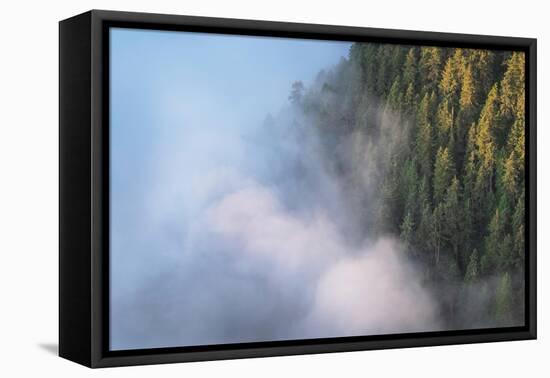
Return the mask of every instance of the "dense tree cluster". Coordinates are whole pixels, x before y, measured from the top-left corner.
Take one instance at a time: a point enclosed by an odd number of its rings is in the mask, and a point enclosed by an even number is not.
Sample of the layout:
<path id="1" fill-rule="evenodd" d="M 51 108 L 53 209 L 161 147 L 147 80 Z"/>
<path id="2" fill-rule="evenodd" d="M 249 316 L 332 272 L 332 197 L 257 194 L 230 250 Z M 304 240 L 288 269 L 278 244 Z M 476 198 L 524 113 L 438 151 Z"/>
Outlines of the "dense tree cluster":
<path id="1" fill-rule="evenodd" d="M 407 250 L 423 269 L 426 283 L 440 291 L 441 307 L 450 326 L 522 324 L 524 304 L 525 206 L 525 58 L 523 53 L 472 49 L 408 46 L 388 44 L 354 43 L 349 54 L 333 70 L 319 74 L 315 84 L 305 92 L 301 82 L 295 84 L 290 98 L 295 106 L 299 106 L 321 132 L 331 160 L 330 168 L 357 189 L 363 170 L 369 168 L 370 179 L 376 183 L 375 195 L 365 193 L 357 203 L 365 203 L 365 228 L 372 232 L 399 236 Z M 488 299 L 475 310 L 472 297 L 483 295 Z"/>

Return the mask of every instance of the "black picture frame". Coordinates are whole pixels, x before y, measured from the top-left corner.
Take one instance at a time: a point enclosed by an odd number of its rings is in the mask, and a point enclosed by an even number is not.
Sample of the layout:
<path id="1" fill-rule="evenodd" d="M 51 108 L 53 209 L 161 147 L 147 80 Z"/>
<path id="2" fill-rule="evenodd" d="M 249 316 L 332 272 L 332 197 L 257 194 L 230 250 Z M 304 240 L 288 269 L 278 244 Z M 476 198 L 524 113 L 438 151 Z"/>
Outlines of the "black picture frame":
<path id="1" fill-rule="evenodd" d="M 59 155 L 59 204 L 59 356 L 90 367 L 101 367 L 318 353 L 517 340 L 536 339 L 536 331 L 536 62 L 536 39 L 320 25 L 137 13 L 93 10 L 60 22 L 59 27 Z M 529 234 L 526 240 L 526 325 L 521 327 L 317 339 L 116 351 L 108 351 L 109 327 L 108 315 L 109 293 L 109 216 L 109 90 L 109 48 L 108 29 L 113 26 L 163 30 L 197 31 L 211 33 L 372 42 L 515 50 L 525 51 L 526 57 L 526 179 L 527 207 L 526 226 Z"/>

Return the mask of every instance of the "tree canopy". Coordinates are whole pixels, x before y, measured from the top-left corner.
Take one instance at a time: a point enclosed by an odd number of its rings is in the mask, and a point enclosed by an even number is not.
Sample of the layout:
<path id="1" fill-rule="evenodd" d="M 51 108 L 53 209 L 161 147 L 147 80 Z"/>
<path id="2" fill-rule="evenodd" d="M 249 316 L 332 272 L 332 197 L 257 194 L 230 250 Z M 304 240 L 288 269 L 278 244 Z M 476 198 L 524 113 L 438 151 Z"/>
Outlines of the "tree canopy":
<path id="1" fill-rule="evenodd" d="M 492 299 L 482 312 L 497 324 L 522 323 L 525 221 L 525 53 L 454 48 L 426 47 L 368 43 L 354 43 L 347 58 L 329 75 L 324 75 L 317 87 L 325 89 L 304 91 L 302 82 L 294 82 L 290 99 L 295 104 L 301 104 L 320 132 L 330 136 L 359 135 L 381 145 L 371 159 L 378 159 L 378 208 L 368 218 L 375 218 L 368 226 L 381 232 L 395 234 L 424 268 L 427 281 L 437 286 L 453 277 L 459 286 L 473 287 L 483 280 L 495 283 L 487 286 Z M 448 294 L 447 311 L 459 327 L 456 304 L 464 290 Z M 356 164 L 373 164 L 356 158 Z M 331 149 L 333 160 L 340 157 Z M 360 172 L 360 166 L 349 171 Z"/>

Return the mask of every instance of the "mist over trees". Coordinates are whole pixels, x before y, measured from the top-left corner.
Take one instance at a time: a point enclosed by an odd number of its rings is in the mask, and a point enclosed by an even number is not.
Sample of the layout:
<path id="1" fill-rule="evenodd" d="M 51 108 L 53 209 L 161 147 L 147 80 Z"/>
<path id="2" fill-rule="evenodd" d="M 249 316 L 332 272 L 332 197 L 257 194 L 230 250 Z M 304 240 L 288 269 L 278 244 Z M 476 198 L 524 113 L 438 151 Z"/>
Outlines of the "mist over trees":
<path id="1" fill-rule="evenodd" d="M 314 83 L 307 87 L 300 81 L 293 83 L 289 99 L 292 107 L 304 116 L 298 121 L 312 124 L 321 142 L 325 167 L 340 183 L 358 230 L 354 231 L 355 238 L 391 235 L 399 238 L 410 258 L 420 267 L 424 285 L 432 290 L 448 329 L 520 325 L 524 323 L 525 187 L 525 58 L 522 52 L 514 52 L 366 43 L 354 43 L 350 49 L 349 56 L 332 69 L 320 72 Z"/>
<path id="2" fill-rule="evenodd" d="M 522 325 L 524 321 L 525 195 L 525 58 L 523 53 L 499 51 L 361 43 L 339 45 L 282 39 L 235 39 L 233 47 L 252 53 L 230 63 L 219 58 L 228 51 L 200 40 L 200 52 L 190 61 L 187 53 L 166 64 L 166 54 L 153 54 L 158 63 L 141 67 L 139 77 L 127 67 L 144 48 L 113 51 L 113 80 L 112 191 L 110 265 L 110 347 L 115 350 L 436 331 Z M 160 44 L 163 51 L 187 51 L 176 38 L 172 44 Z M 305 47 L 317 52 L 315 59 L 297 60 Z M 147 37 L 147 48 L 158 46 Z"/>

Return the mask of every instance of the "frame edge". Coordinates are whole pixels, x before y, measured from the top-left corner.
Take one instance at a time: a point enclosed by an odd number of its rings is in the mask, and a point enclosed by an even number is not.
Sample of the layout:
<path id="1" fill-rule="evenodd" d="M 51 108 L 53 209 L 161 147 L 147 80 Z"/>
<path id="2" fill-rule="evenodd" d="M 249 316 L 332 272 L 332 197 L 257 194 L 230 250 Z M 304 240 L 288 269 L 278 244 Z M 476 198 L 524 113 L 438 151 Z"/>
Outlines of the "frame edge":
<path id="1" fill-rule="evenodd" d="M 90 115 L 90 66 L 91 48 L 90 31 L 91 11 L 59 22 L 59 356 L 86 366 L 91 366 L 90 347 L 92 341 L 90 315 L 92 305 L 90 287 L 92 273 L 90 268 L 90 198 L 91 194 L 90 161 L 90 139 L 89 135 Z"/>
<path id="2" fill-rule="evenodd" d="M 91 19 L 91 54 L 90 85 L 91 123 L 92 187 L 92 197 L 91 286 L 91 335 L 90 367 L 104 367 L 230 359 L 321 353 L 432 346 L 536 339 L 536 120 L 536 39 L 417 31 L 379 29 L 358 27 L 217 18 L 93 10 L 88 13 Z M 110 273 L 101 270 L 104 238 L 102 215 L 103 198 L 99 194 L 104 184 L 103 169 L 105 162 L 102 158 L 103 136 L 102 122 L 104 118 L 103 111 L 105 92 L 102 82 L 104 72 L 102 68 L 105 61 L 103 54 L 104 41 L 102 35 L 104 22 L 117 21 L 148 24 L 153 23 L 168 25 L 172 24 L 211 27 L 219 22 L 222 30 L 231 30 L 235 33 L 260 29 L 263 35 L 274 29 L 290 35 L 304 33 L 318 36 L 325 33 L 343 38 L 357 36 L 406 41 L 427 41 L 436 44 L 446 42 L 479 46 L 490 44 L 496 47 L 513 47 L 526 51 L 529 57 L 529 76 L 526 80 L 529 86 L 528 94 L 529 138 L 530 205 L 529 210 L 530 227 L 529 231 L 530 251 L 529 269 L 531 274 L 529 278 L 529 326 L 527 330 L 498 332 L 490 334 L 481 332 L 476 335 L 436 336 L 408 339 L 404 338 L 355 342 L 323 343 L 306 345 L 251 348 L 244 345 L 240 348 L 231 350 L 213 350 L 202 352 L 185 352 L 114 356 L 105 355 L 102 348 L 106 343 L 102 331 L 106 325 L 102 320 L 104 305 L 102 278 Z M 480 38 L 476 43 L 471 41 L 475 38 Z"/>

